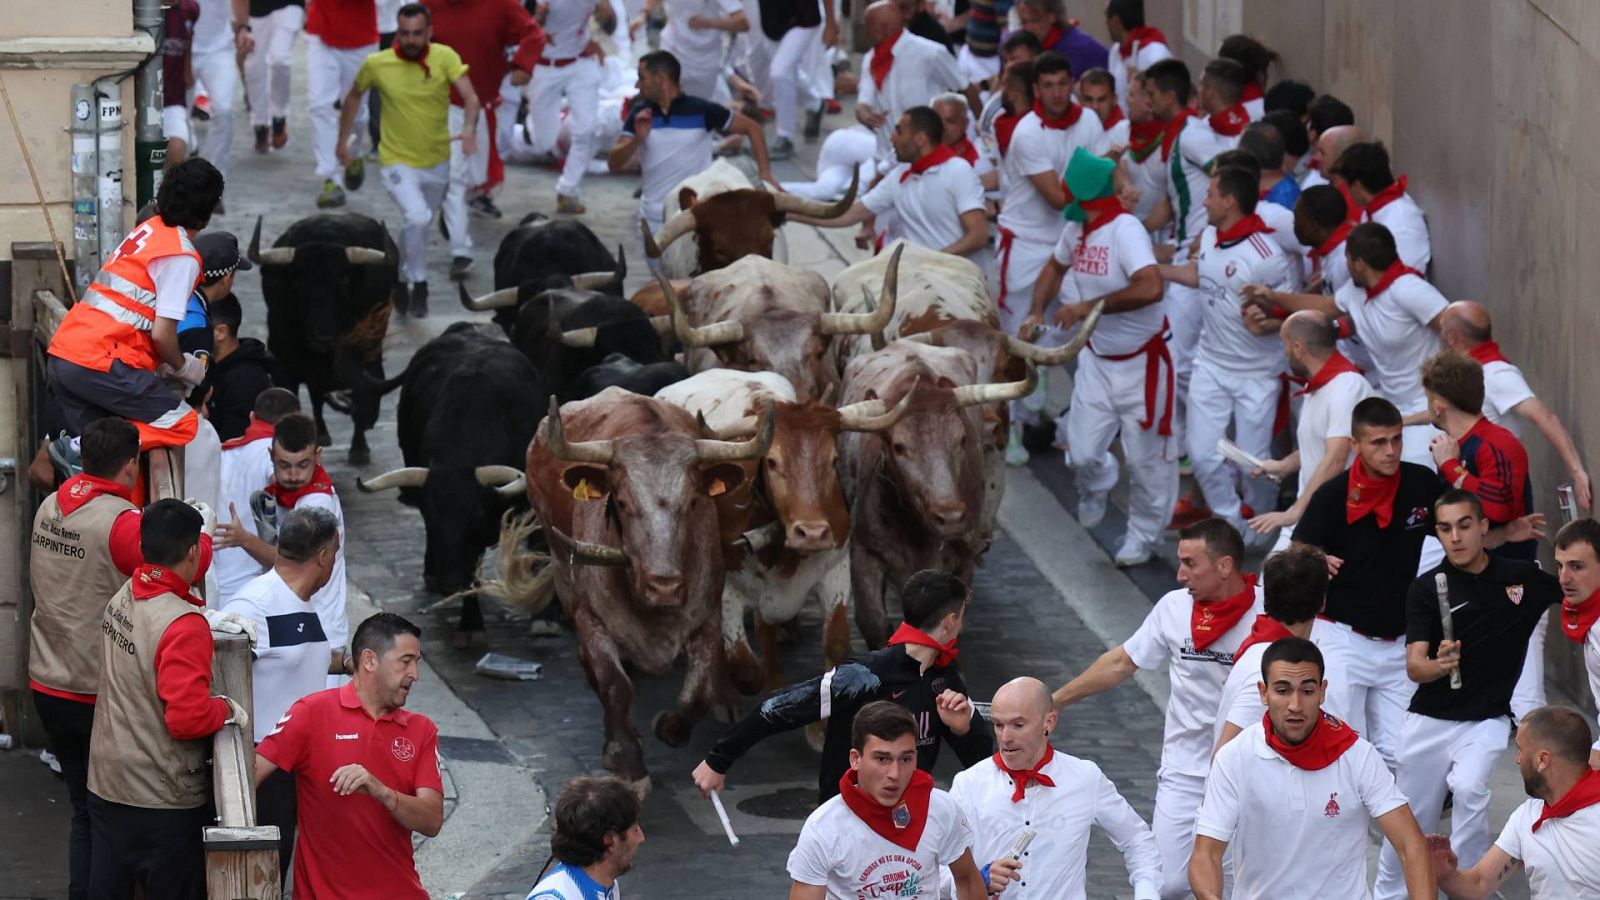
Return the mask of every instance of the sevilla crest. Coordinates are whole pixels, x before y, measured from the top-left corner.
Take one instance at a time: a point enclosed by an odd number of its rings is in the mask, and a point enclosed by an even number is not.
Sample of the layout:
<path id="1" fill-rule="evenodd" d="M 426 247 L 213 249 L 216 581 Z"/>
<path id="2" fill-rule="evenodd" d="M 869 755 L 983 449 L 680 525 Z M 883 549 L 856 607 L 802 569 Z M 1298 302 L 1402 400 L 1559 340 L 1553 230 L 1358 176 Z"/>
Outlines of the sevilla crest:
<path id="1" fill-rule="evenodd" d="M 1330 794 L 1330 798 L 1325 807 L 1324 812 L 1324 816 L 1331 818 L 1340 816 L 1341 809 L 1336 799 L 1337 792 Z"/>
<path id="2" fill-rule="evenodd" d="M 1516 585 L 1508 586 L 1505 588 L 1508 599 L 1515 605 L 1520 605 L 1524 595 L 1524 586 L 1520 584 Z"/>

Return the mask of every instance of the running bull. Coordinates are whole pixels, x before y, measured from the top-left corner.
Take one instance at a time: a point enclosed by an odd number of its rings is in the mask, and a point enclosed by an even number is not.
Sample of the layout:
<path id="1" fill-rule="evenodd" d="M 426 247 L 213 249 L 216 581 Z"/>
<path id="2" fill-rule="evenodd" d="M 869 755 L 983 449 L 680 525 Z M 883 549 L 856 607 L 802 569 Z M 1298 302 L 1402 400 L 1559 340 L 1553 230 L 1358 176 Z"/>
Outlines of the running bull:
<path id="1" fill-rule="evenodd" d="M 510 335 L 523 303 L 544 291 L 559 288 L 602 291 L 616 296 L 621 296 L 627 263 L 620 247 L 615 258 L 586 225 L 571 219 L 546 220 L 539 213 L 530 213 L 519 225 L 502 239 L 494 260 L 494 292 L 475 298 L 468 298 L 463 290 L 463 304 L 471 311 L 494 311 L 494 321 Z"/>

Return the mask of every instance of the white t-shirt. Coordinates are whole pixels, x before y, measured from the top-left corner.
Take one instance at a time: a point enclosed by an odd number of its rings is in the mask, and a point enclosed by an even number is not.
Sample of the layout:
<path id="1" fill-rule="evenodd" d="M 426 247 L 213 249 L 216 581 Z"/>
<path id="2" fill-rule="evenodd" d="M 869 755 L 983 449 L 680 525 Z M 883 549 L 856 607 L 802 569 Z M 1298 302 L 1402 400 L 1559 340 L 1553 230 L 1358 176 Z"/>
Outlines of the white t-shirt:
<path id="1" fill-rule="evenodd" d="M 902 175 L 909 170 L 910 164 L 901 163 L 885 175 L 876 186 L 861 198 L 861 202 L 877 216 L 893 210 L 897 220 L 897 236 L 933 250 L 941 250 L 959 240 L 966 231 L 959 219 L 962 213 L 984 208 L 983 188 L 973 168 L 963 159 L 953 158 L 903 180 Z"/>
<path id="2" fill-rule="evenodd" d="M 265 437 L 234 448 L 224 448 L 220 455 L 220 483 L 219 506 L 216 512 L 219 521 L 230 521 L 230 504 L 237 513 L 240 525 L 252 535 L 259 536 L 256 521 L 250 506 L 251 496 L 271 484 L 273 479 L 273 465 L 270 455 L 271 437 Z M 240 547 L 218 548 L 214 556 L 219 594 L 218 603 L 225 604 L 249 581 L 267 569 Z"/>
<path id="3" fill-rule="evenodd" d="M 881 89 L 871 75 L 871 62 L 876 52 L 875 48 L 868 51 L 862 58 L 857 103 L 887 114 L 884 126 L 876 130 L 879 160 L 892 162 L 895 156 L 888 137 L 901 114 L 912 107 L 927 105 L 939 93 L 964 91 L 968 81 L 955 57 L 940 44 L 902 30 L 892 49 L 892 64 Z"/>
<path id="4" fill-rule="evenodd" d="M 1368 300 L 1366 290 L 1351 282 L 1334 294 L 1335 304 L 1351 318 L 1357 335 L 1370 353 L 1378 374 L 1381 393 L 1407 415 L 1426 410 L 1426 398 L 1421 385 L 1420 366 L 1440 349 L 1439 335 L 1427 326 L 1449 305 L 1443 295 L 1423 278 L 1408 274 L 1395 280 L 1382 294 Z"/>
<path id="5" fill-rule="evenodd" d="M 1245 378 L 1276 377 L 1285 367 L 1280 337 L 1275 333 L 1253 335 L 1245 326 L 1242 315 L 1244 301 L 1242 289 L 1250 283 L 1261 284 L 1277 290 L 1286 290 L 1293 278 L 1291 259 L 1283 253 L 1269 235 L 1254 233 L 1223 246 L 1217 243 L 1217 228 L 1208 225 L 1202 236 L 1197 261 L 1201 297 L 1206 305 L 1202 330 L 1197 347 L 1196 360 L 1217 370 Z"/>
<path id="6" fill-rule="evenodd" d="M 1253 607 L 1228 631 L 1201 651 L 1195 648 L 1191 633 L 1191 613 L 1195 602 L 1186 589 L 1173 590 L 1159 599 L 1140 627 L 1122 646 L 1136 666 L 1148 670 L 1170 663 L 1170 692 L 1166 712 L 1161 768 L 1203 777 L 1209 769 L 1213 738 L 1213 726 L 1224 683 L 1233 664 L 1233 652 L 1243 642 L 1262 607 L 1262 590 L 1258 579 Z"/>
<path id="7" fill-rule="evenodd" d="M 1371 897 L 1365 862 L 1369 822 L 1407 803 L 1373 745 L 1360 738 L 1331 765 L 1315 771 L 1294 767 L 1268 746 L 1259 720 L 1216 754 L 1197 819 L 1195 834 L 1230 843 L 1234 864 L 1233 900 L 1279 900 L 1290 897 L 1323 900 L 1367 900 Z"/>
<path id="8" fill-rule="evenodd" d="M 1523 417 L 1514 411 L 1515 407 L 1527 400 L 1536 397 L 1517 366 L 1503 360 L 1493 360 L 1483 365 L 1484 390 L 1483 415 L 1493 423 L 1503 427 L 1520 437 L 1526 423 Z"/>
<path id="9" fill-rule="evenodd" d="M 332 648 L 349 652 L 349 628 L 347 605 L 347 589 L 345 573 L 345 522 L 337 495 L 332 493 L 309 493 L 302 496 L 295 508 L 323 508 L 333 513 L 337 519 L 340 545 L 330 579 L 326 585 L 312 596 L 311 601 L 322 621 L 324 631 Z M 278 512 L 280 519 L 284 512 L 281 508 Z"/>
<path id="10" fill-rule="evenodd" d="M 660 34 L 660 48 L 672 52 L 682 65 L 699 70 L 719 68 L 723 55 L 723 39 L 726 32 L 711 28 L 693 29 L 688 26 L 688 20 L 695 15 L 710 18 L 725 18 L 743 11 L 740 0 L 666 0 L 667 25 Z"/>
<path id="11" fill-rule="evenodd" d="M 1536 834 L 1531 827 L 1543 811 L 1545 802 L 1530 798 L 1512 812 L 1494 844 L 1525 866 L 1532 900 L 1593 900 L 1600 897 L 1600 805 L 1592 805 L 1563 818 L 1546 820 Z"/>
<path id="12" fill-rule="evenodd" d="M 963 813 L 948 793 L 934 788 L 930 796 L 927 821 L 916 850 L 912 853 L 878 835 L 848 807 L 840 795 L 829 799 L 807 818 L 797 844 L 786 861 L 789 876 L 802 884 L 825 886 L 829 900 L 856 900 L 863 897 L 923 898 L 933 900 L 939 895 L 940 868 L 959 860 L 973 845 L 972 831 Z"/>
<path id="13" fill-rule="evenodd" d="M 195 289 L 201 273 L 199 262 L 187 256 L 174 255 L 155 259 L 146 266 L 156 289 L 156 313 L 158 317 L 182 321 L 187 313 L 187 304 Z"/>
<path id="14" fill-rule="evenodd" d="M 1304 395 L 1296 430 L 1296 436 L 1300 456 L 1299 493 L 1304 495 L 1308 488 L 1308 482 L 1325 455 L 1326 443 L 1330 438 L 1351 438 L 1351 416 L 1354 406 L 1376 392 L 1361 373 L 1354 372 L 1341 372 L 1320 388 Z"/>
<path id="15" fill-rule="evenodd" d="M 1319 272 L 1321 276 L 1321 293 L 1331 299 L 1346 285 L 1351 283 L 1344 241 L 1340 241 L 1329 253 L 1315 261 L 1308 255 L 1308 272 Z M 1338 340 L 1337 346 L 1340 353 L 1363 370 L 1364 376 L 1370 385 L 1377 389 L 1380 383 L 1378 374 L 1370 352 L 1359 335 Z"/>
<path id="16" fill-rule="evenodd" d="M 1084 237 L 1084 224 L 1069 221 L 1055 247 L 1054 258 L 1059 264 L 1071 266 L 1062 282 L 1061 296 L 1068 302 L 1097 299 L 1127 287 L 1134 273 L 1156 264 L 1151 239 L 1139 220 L 1126 212 Z M 1162 330 L 1165 314 L 1165 299 L 1133 311 L 1104 315 L 1091 338 L 1090 348 L 1101 356 L 1119 356 L 1135 352 Z"/>
<path id="17" fill-rule="evenodd" d="M 1261 660 L 1271 643 L 1263 641 L 1252 645 L 1236 658 L 1222 690 L 1212 742 L 1220 738 L 1224 724 L 1231 723 L 1243 730 L 1261 721 L 1267 707 L 1260 697 L 1258 686 L 1261 681 Z M 1343 719 L 1348 712 L 1344 699 L 1349 688 L 1349 675 L 1343 670 L 1342 653 L 1324 653 L 1324 679 L 1328 685 L 1322 709 Z M 1320 647 L 1327 647 L 1329 642 L 1344 641 L 1344 636 L 1325 620 L 1317 619 L 1313 624 L 1309 639 Z"/>
<path id="18" fill-rule="evenodd" d="M 1240 138 L 1220 135 L 1211 127 L 1205 116 L 1196 114 L 1187 119 L 1167 160 L 1167 188 L 1174 218 L 1174 239 L 1179 251 L 1178 260 L 1186 260 L 1190 241 L 1207 227 L 1207 216 L 1203 202 L 1209 186 L 1209 163 L 1220 153 L 1237 147 Z"/>
<path id="19" fill-rule="evenodd" d="M 667 194 L 685 179 L 704 171 L 711 166 L 718 135 L 731 123 L 731 110 L 708 100 L 687 95 L 678 95 L 665 112 L 652 103 L 636 99 L 630 108 L 622 130 L 635 135 L 637 116 L 648 108 L 652 114 L 652 124 L 638 155 L 641 171 L 640 215 L 654 227 L 664 216 L 663 204 Z"/>
<path id="20" fill-rule="evenodd" d="M 596 9 L 596 0 L 554 0 L 547 4 L 548 12 L 543 27 L 547 37 L 547 42 L 542 58 L 552 60 L 572 59 L 581 56 L 590 39 L 589 25 Z"/>
<path id="21" fill-rule="evenodd" d="M 1006 173 L 1004 200 L 997 220 L 1000 227 L 1015 233 L 1018 239 L 1052 244 L 1061 231 L 1063 222 L 1061 210 L 1051 207 L 1028 177 L 1046 172 L 1059 179 L 1076 148 L 1081 147 L 1093 153 L 1101 153 L 1104 131 L 1098 118 L 1092 111 L 1080 108 L 1077 121 L 1067 129 L 1046 128 L 1036 112 L 1028 112 L 1017 124 L 1002 163 Z"/>
<path id="22" fill-rule="evenodd" d="M 377 10 L 377 22 L 380 33 L 387 34 L 397 31 L 398 10 L 405 5 L 406 0 L 377 0 L 376 6 Z"/>
<path id="23" fill-rule="evenodd" d="M 1108 58 L 1108 68 L 1113 76 L 1115 93 L 1119 103 L 1126 112 L 1127 104 L 1126 99 L 1129 86 L 1132 82 L 1131 76 L 1144 71 L 1156 63 L 1172 57 L 1172 53 L 1165 43 L 1151 42 L 1143 44 L 1134 43 L 1130 55 L 1123 55 L 1120 42 L 1110 44 Z"/>
<path id="24" fill-rule="evenodd" d="M 1131 121 L 1123 117 L 1110 127 L 1105 127 L 1103 121 L 1104 136 L 1102 142 L 1103 149 L 1107 151 L 1114 147 L 1126 147 L 1130 139 Z"/>
<path id="25" fill-rule="evenodd" d="M 1592 698 L 1600 704 L 1600 627 L 1595 627 L 1590 630 L 1586 638 L 1583 649 L 1583 657 L 1587 676 Z M 1593 745 L 1594 750 L 1600 751 L 1600 738 Z"/>
<path id="26" fill-rule="evenodd" d="M 274 568 L 248 582 L 222 609 L 255 622 L 257 635 L 252 664 L 253 727 L 256 742 L 264 740 L 293 703 L 305 696 L 325 688 L 330 658 L 330 645 L 317 612 L 311 604 L 294 593 Z"/>
<path id="27" fill-rule="evenodd" d="M 1304 282 L 1305 264 L 1305 255 L 1309 249 L 1299 241 L 1294 232 L 1294 214 L 1292 210 L 1277 203 L 1263 200 L 1257 203 L 1255 212 L 1272 231 L 1270 236 L 1284 254 L 1290 257 L 1292 281 L 1290 283 L 1291 289 L 1298 291 Z"/>
<path id="28" fill-rule="evenodd" d="M 1100 826 L 1124 857 L 1136 899 L 1158 898 L 1161 881 L 1159 852 L 1150 829 L 1095 763 L 1056 751 L 1041 772 L 1054 782 L 1053 788 L 1030 782 L 1022 799 L 1013 804 L 1014 781 L 989 758 L 955 775 L 950 792 L 972 827 L 974 861 L 982 867 L 1007 854 L 1024 828 L 1037 833 L 1022 857 L 1021 877 L 1004 891 L 1005 900 L 1083 900 L 1086 896 L 1086 866 L 1091 824 Z"/>
<path id="29" fill-rule="evenodd" d="M 1302 192 L 1314 186 L 1327 185 L 1330 183 L 1323 173 L 1318 169 L 1312 169 L 1308 168 L 1301 178 L 1300 183 Z"/>
<path id="30" fill-rule="evenodd" d="M 1363 219 L 1384 225 L 1391 233 L 1394 239 L 1398 256 L 1406 265 L 1424 273 L 1431 258 L 1431 243 L 1423 212 L 1408 193 L 1383 206 L 1376 215 L 1363 215 Z"/>
<path id="31" fill-rule="evenodd" d="M 1142 160 L 1135 160 L 1131 152 L 1126 153 L 1123 158 L 1129 172 L 1132 183 L 1139 192 L 1139 197 L 1133 212 L 1141 221 L 1145 220 L 1167 193 L 1167 169 L 1157 149 L 1152 151 Z"/>
<path id="32" fill-rule="evenodd" d="M 229 0 L 198 0 L 200 14 L 194 25 L 191 43 L 191 53 L 197 56 L 208 54 L 232 48 L 234 37 L 232 30 L 232 7 Z"/>

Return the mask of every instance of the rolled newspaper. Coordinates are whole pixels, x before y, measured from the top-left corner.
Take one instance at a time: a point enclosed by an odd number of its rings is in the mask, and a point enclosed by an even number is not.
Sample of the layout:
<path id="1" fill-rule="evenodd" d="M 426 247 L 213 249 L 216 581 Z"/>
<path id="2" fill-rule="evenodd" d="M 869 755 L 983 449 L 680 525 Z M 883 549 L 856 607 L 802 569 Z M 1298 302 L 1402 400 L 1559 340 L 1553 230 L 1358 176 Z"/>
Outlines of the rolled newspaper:
<path id="1" fill-rule="evenodd" d="M 1454 641 L 1453 619 L 1449 596 L 1447 578 L 1443 572 L 1435 574 L 1436 593 L 1441 617 L 1443 640 Z M 1450 671 L 1450 686 L 1452 690 L 1459 690 L 1463 686 L 1458 664 L 1457 668 Z"/>
<path id="2" fill-rule="evenodd" d="M 733 831 L 728 815 L 717 791 L 712 791 L 711 798 L 716 812 L 731 846 L 738 847 L 740 840 Z"/>
<path id="3" fill-rule="evenodd" d="M 1242 449 L 1225 437 L 1217 441 L 1217 451 L 1226 459 L 1238 466 L 1251 472 L 1258 470 L 1263 466 L 1265 461 Z M 1275 474 L 1263 473 L 1274 482 L 1282 480 Z"/>

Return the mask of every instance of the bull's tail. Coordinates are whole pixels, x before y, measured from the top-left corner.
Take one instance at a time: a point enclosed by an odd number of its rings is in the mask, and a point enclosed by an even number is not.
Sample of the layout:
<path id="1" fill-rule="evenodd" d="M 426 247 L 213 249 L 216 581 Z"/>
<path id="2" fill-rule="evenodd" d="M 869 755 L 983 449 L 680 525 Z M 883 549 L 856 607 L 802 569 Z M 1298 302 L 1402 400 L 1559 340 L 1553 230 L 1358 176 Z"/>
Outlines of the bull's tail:
<path id="1" fill-rule="evenodd" d="M 496 578 L 479 583 L 476 588 L 480 593 L 503 603 L 530 611 L 536 615 L 547 607 L 555 593 L 554 570 L 549 555 L 529 550 L 524 546 L 528 538 L 543 526 L 533 510 L 509 510 L 502 516 L 499 542 L 495 549 Z"/>

